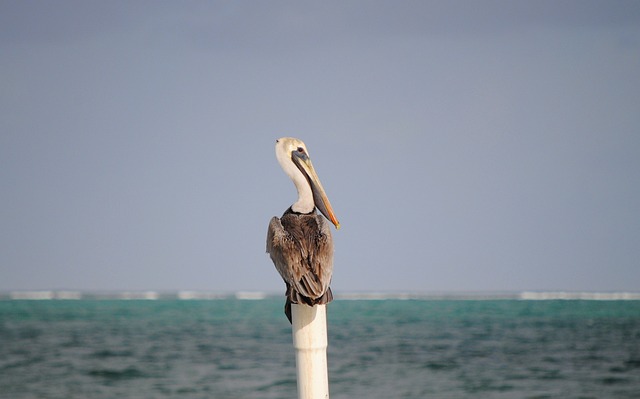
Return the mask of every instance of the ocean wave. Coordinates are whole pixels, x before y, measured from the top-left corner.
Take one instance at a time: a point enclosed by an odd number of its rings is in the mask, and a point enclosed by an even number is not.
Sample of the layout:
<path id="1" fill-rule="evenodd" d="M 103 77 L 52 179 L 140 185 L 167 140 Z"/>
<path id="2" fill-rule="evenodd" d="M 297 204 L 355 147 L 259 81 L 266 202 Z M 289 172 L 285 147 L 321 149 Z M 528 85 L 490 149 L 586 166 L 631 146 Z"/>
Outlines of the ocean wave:
<path id="1" fill-rule="evenodd" d="M 562 291 L 554 292 L 530 292 L 529 291 L 520 293 L 519 299 L 526 300 L 640 300 L 640 293 L 626 292 L 566 292 Z"/>
<path id="2" fill-rule="evenodd" d="M 207 300 L 222 299 L 226 298 L 226 295 L 221 294 L 213 292 L 203 291 L 179 291 L 177 294 L 177 299 L 184 300 Z"/>
<path id="3" fill-rule="evenodd" d="M 262 300 L 267 298 L 268 296 L 266 293 L 262 292 L 244 291 L 240 291 L 235 294 L 235 298 L 242 300 Z"/>
<path id="4" fill-rule="evenodd" d="M 97 377 L 109 380 L 116 380 L 129 379 L 142 378 L 147 376 L 142 371 L 137 368 L 131 366 L 124 369 L 116 369 L 106 368 L 94 369 L 87 371 L 87 375 L 94 377 Z"/>
<path id="5" fill-rule="evenodd" d="M 55 299 L 64 300 L 75 300 L 82 299 L 82 293 L 78 291 L 60 291 L 44 290 L 42 291 L 14 291 L 9 293 L 9 298 L 16 300 L 51 300 Z"/>

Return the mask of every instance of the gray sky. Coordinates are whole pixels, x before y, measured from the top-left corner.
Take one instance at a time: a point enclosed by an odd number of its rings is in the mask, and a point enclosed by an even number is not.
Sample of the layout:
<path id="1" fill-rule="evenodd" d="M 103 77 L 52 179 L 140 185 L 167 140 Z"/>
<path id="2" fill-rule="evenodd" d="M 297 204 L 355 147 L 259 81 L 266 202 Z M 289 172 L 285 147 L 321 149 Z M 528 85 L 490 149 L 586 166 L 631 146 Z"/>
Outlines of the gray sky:
<path id="1" fill-rule="evenodd" d="M 638 290 L 640 285 L 640 1 L 419 1 L 239 2 L 81 1 L 3 1 L 0 5 L 0 289 L 283 291 L 284 287 L 264 249 L 268 220 L 284 211 L 297 197 L 294 187 L 273 156 L 275 139 L 285 135 L 303 138 L 343 228 L 333 234 L 336 247 L 333 291 Z"/>

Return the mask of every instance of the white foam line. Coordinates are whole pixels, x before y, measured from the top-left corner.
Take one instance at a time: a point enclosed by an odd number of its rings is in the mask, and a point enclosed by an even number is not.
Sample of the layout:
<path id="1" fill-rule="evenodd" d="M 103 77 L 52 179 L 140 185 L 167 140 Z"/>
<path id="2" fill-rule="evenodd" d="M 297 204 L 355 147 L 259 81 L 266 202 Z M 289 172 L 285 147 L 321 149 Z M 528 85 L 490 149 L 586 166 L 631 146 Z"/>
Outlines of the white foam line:
<path id="1" fill-rule="evenodd" d="M 177 294 L 177 298 L 181 300 L 209 300 L 222 299 L 226 297 L 223 295 L 211 292 L 201 291 L 179 291 Z"/>
<path id="2" fill-rule="evenodd" d="M 235 298 L 242 300 L 262 300 L 266 298 L 268 296 L 263 292 L 258 292 L 240 291 L 235 294 Z"/>
<path id="3" fill-rule="evenodd" d="M 17 300 L 50 300 L 55 298 L 55 293 L 52 291 L 15 291 L 10 293 L 10 298 Z"/>
<path id="4" fill-rule="evenodd" d="M 612 292 L 608 293 L 594 292 L 566 292 L 562 291 L 554 292 L 528 292 L 523 292 L 519 295 L 519 299 L 526 300 L 640 300 L 640 293 L 624 292 Z"/>
<path id="5" fill-rule="evenodd" d="M 159 294 L 154 291 L 146 291 L 144 292 L 123 292 L 118 295 L 118 299 L 131 300 L 156 300 L 159 298 Z"/>

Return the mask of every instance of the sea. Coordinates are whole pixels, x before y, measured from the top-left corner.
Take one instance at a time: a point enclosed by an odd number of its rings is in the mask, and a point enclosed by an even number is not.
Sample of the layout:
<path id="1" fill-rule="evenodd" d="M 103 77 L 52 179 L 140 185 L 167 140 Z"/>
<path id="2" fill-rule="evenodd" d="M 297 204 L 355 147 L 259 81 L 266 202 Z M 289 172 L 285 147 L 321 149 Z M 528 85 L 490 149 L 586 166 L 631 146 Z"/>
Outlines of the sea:
<path id="1" fill-rule="evenodd" d="M 436 297 L 372 295 L 338 296 L 327 308 L 329 348 L 327 352 L 331 398 L 404 399 L 433 398 L 599 398 L 640 398 L 640 297 L 632 296 L 581 297 L 532 293 L 508 297 Z M 283 314 L 284 297 L 245 293 L 234 295 L 203 295 L 187 294 L 170 297 L 153 294 L 90 297 L 70 294 L 31 296 L 18 294 L 0 300 L 0 399 L 65 398 L 182 398 L 250 399 L 296 398 L 296 372 L 290 325 Z"/>

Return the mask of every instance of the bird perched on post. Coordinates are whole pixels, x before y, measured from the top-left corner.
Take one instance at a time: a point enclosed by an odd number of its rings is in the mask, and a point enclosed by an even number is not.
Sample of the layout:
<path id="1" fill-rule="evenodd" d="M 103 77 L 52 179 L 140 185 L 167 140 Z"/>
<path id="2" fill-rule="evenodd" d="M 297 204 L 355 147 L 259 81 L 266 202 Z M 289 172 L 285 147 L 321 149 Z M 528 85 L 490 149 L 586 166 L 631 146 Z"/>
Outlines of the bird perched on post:
<path id="1" fill-rule="evenodd" d="M 291 304 L 305 304 L 310 306 L 329 303 L 334 298 L 329 285 L 331 280 L 333 265 L 333 242 L 327 218 L 339 230 L 340 225 L 311 162 L 306 146 L 300 139 L 285 137 L 276 140 L 275 150 L 277 159 L 283 170 L 292 180 L 298 192 L 298 200 L 286 210 L 281 218 L 273 217 L 269 223 L 266 246 L 266 250 L 286 285 L 286 293 L 285 314 L 291 323 Z M 324 215 L 326 219 L 316 213 L 316 208 Z"/>

